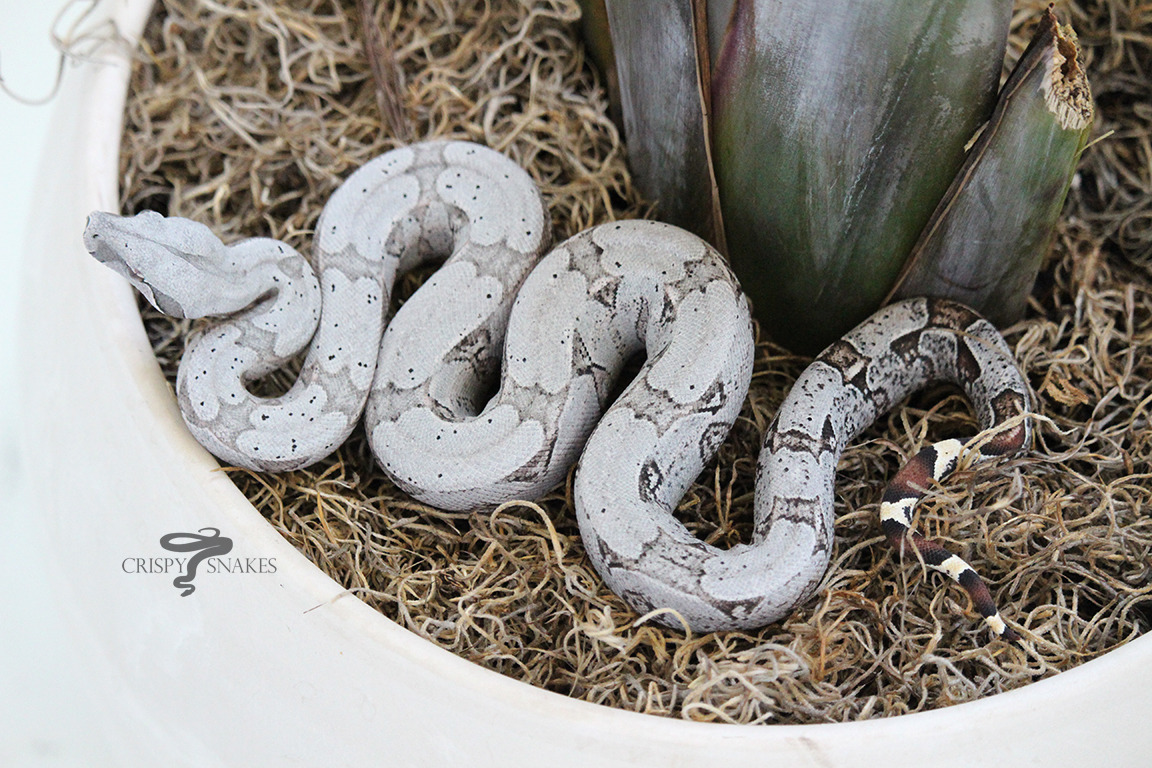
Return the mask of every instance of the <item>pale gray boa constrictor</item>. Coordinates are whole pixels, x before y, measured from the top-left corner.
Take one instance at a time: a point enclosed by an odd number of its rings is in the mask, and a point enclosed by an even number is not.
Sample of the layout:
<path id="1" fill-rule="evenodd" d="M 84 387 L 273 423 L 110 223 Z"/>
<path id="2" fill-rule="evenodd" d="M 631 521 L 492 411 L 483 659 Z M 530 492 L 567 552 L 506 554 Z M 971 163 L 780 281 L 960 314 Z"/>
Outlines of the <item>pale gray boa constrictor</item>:
<path id="1" fill-rule="evenodd" d="M 758 469 L 753 542 L 722 551 L 695 538 L 670 513 L 725 437 L 740 409 L 752 375 L 753 345 L 747 302 L 722 257 L 701 239 L 674 227 L 647 221 L 612 222 L 580 233 L 547 253 L 550 221 L 537 189 L 520 167 L 492 150 L 464 142 L 430 142 L 389 152 L 354 172 L 328 200 L 314 235 L 316 275 L 306 259 L 281 241 L 251 238 L 226 247 L 202 224 L 147 212 L 128 219 L 94 212 L 84 235 L 90 253 L 129 279 L 156 308 L 175 317 L 226 317 L 189 341 L 176 381 L 179 406 L 195 438 L 226 463 L 270 472 L 302 468 L 325 457 L 344 441 L 363 413 L 373 453 L 397 486 L 430 505 L 456 510 L 541 495 L 557 485 L 579 458 L 574 484 L 576 512 L 588 555 L 609 586 L 640 611 L 670 607 L 696 631 L 760 626 L 785 616 L 814 592 L 831 557 L 835 468 L 848 441 L 910 392 L 936 379 L 955 382 L 968 394 L 983 428 L 999 427 L 972 452 L 1001 454 L 1026 445 L 1029 390 L 994 327 L 958 304 L 916 299 L 886 307 L 824 352 L 800 377 L 765 436 Z M 912 506 L 930 482 L 950 472 L 965 444 L 947 440 L 916 457 L 897 477 L 881 505 L 884 528 L 895 546 L 917 545 L 925 560 L 966 586 L 996 634 L 1014 640 L 972 569 L 910 530 Z M 399 310 L 384 331 L 391 287 L 398 271 L 448 256 L 447 261 Z M 267 399 L 252 396 L 245 385 L 282 365 L 309 344 L 298 381 L 285 396 Z M 647 361 L 632 382 L 604 413 L 617 373 L 628 358 L 642 351 Z M 499 372 L 499 390 L 489 400 L 487 387 Z"/>

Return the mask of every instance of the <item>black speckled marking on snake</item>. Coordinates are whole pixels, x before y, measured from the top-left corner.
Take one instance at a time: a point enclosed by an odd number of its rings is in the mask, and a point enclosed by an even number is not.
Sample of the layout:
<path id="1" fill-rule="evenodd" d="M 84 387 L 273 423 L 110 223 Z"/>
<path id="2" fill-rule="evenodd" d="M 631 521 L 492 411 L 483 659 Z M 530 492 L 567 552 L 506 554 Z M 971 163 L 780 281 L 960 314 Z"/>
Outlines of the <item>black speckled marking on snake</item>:
<path id="1" fill-rule="evenodd" d="M 976 445 L 980 457 L 1008 453 L 1027 444 L 1029 393 L 1006 344 L 992 326 L 959 304 L 914 298 L 885 308 L 827 349 L 803 372 L 766 433 L 758 463 L 753 542 L 722 551 L 695 538 L 670 513 L 725 437 L 743 402 L 751 375 L 753 348 L 747 303 L 723 259 L 699 237 L 647 220 L 604 224 L 576 235 L 546 254 L 547 217 L 537 191 L 524 172 L 494 151 L 462 142 L 433 142 L 389 152 L 352 174 L 326 204 L 315 233 L 316 269 L 284 243 L 260 238 L 225 246 L 201 225 L 148 213 L 129 219 L 93 213 L 84 238 L 93 255 L 124 275 L 160 310 L 183 317 L 228 316 L 190 341 L 179 371 L 177 394 L 184 418 L 201 443 L 228 463 L 269 471 L 287 471 L 314 463 L 341 443 L 363 413 L 372 450 L 395 484 L 434 507 L 461 509 L 542 495 L 560 482 L 579 456 L 574 485 L 576 513 L 588 555 L 609 586 L 638 609 L 673 608 L 696 631 L 757 627 L 782 618 L 813 594 L 830 559 L 836 463 L 849 440 L 908 394 L 931 381 L 952 381 L 964 389 L 991 438 Z M 956 577 L 998 634 L 1012 638 L 973 571 L 909 531 L 912 507 L 927 481 L 944 479 L 963 443 L 947 440 L 897 474 L 883 505 L 884 529 L 896 546 L 917 545 L 926 562 Z M 383 327 L 390 287 L 397 269 L 444 256 L 447 261 Z M 300 380 L 281 399 L 253 397 L 245 384 L 279 366 L 308 344 Z M 615 378 L 627 359 L 640 351 L 647 360 L 627 389 L 608 407 Z M 489 400 L 488 379 L 499 368 L 500 388 Z"/>

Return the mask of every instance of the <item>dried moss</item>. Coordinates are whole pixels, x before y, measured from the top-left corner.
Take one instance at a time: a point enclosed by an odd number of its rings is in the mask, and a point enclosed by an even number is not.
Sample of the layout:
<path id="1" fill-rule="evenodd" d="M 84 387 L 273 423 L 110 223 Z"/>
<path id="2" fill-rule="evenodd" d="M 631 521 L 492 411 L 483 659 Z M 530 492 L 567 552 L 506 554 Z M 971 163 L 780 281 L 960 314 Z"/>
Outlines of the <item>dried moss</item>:
<path id="1" fill-rule="evenodd" d="M 1132 639 L 1152 624 L 1151 431 L 1152 347 L 1152 7 L 1138 0 L 1062 3 L 1080 33 L 1099 107 L 1098 133 L 1114 132 L 1088 150 L 1063 223 L 1025 319 L 1007 333 L 1039 398 L 1038 441 L 1032 454 L 961 471 L 922 506 L 918 526 L 964 555 L 989 581 L 1005 615 L 1026 635 L 1026 652 L 991 643 L 963 593 L 886 548 L 877 523 L 879 492 L 901 463 L 932 439 L 972 433 L 976 427 L 962 399 L 946 390 L 920 395 L 882 419 L 847 451 L 839 468 L 835 553 L 819 593 L 789 619 L 760 631 L 688 635 L 645 624 L 604 586 L 583 553 L 566 488 L 540 501 L 466 513 L 440 512 L 402 496 L 374 465 L 361 432 L 320 466 L 280 476 L 227 470 L 264 516 L 327 574 L 409 630 L 488 668 L 553 691 L 609 706 L 676 717 L 734 722 L 826 722 L 896 715 L 976 699 L 1066 670 Z M 162 0 L 153 15 L 132 83 L 122 161 L 125 212 L 151 208 L 204 221 L 225 237 L 273 235 L 308 253 L 311 229 L 329 194 L 355 167 L 398 144 L 382 132 L 377 96 L 354 3 L 317 0 L 282 6 L 260 1 Z M 387 28 L 402 67 L 402 105 L 416 137 L 449 136 L 479 141 L 509 154 L 530 171 L 550 203 L 557 240 L 606 219 L 643 215 L 602 90 L 577 38 L 575 0 L 541 2 L 419 0 L 381 5 L 376 20 Z M 752 390 L 732 434 L 676 514 L 703 539 L 727 545 L 749 537 L 755 462 L 760 436 L 805 361 L 761 340 Z M 170 380 L 188 327 L 145 311 L 146 325 Z M 1013 30 L 1017 52 L 1043 3 L 1022 2 Z"/>

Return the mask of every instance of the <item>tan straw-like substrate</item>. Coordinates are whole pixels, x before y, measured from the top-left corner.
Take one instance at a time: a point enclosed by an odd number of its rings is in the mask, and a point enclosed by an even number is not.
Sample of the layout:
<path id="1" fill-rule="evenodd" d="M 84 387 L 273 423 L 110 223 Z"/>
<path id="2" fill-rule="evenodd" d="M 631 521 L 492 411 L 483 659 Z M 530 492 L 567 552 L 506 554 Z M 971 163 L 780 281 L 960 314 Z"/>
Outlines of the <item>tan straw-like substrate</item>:
<path id="1" fill-rule="evenodd" d="M 603 585 L 584 555 L 565 487 L 541 501 L 467 513 L 438 512 L 400 494 L 373 463 L 361 431 L 331 458 L 309 470 L 278 476 L 226 470 L 266 518 L 326 573 L 407 629 L 485 667 L 547 689 L 608 706 L 691 719 L 737 722 L 823 722 L 886 716 L 945 706 L 1017 687 L 1075 666 L 1138 636 L 1152 624 L 1152 538 L 1149 410 L 1152 392 L 1152 5 L 1140 0 L 1085 1 L 1057 6 L 1080 34 L 1099 108 L 1096 135 L 1116 131 L 1089 149 L 1027 318 L 1006 332 L 1039 398 L 1036 446 L 1029 454 L 960 471 L 921 506 L 918 525 L 926 535 L 943 538 L 988 580 L 1006 618 L 1025 635 L 1025 651 L 992 641 L 961 590 L 886 547 L 877 522 L 881 490 L 902 462 L 930 441 L 976 431 L 964 399 L 946 389 L 922 394 L 881 420 L 847 451 L 839 470 L 834 561 L 818 594 L 790 618 L 759 631 L 688 635 L 643 622 Z M 355 2 L 312 1 L 276 4 L 259 0 L 160 0 L 148 28 L 132 81 L 122 159 L 124 213 L 150 208 L 206 222 L 227 241 L 247 236 L 274 236 L 309 254 L 311 228 L 333 188 L 364 161 L 401 143 L 385 130 Z M 375 16 L 403 71 L 399 100 L 414 139 L 449 136 L 482 142 L 515 158 L 538 181 L 552 212 L 556 242 L 595 223 L 648 212 L 631 186 L 620 136 L 608 118 L 606 97 L 579 41 L 575 0 L 414 0 L 380 4 Z M 681 520 L 708 542 L 727 544 L 749 537 L 755 461 L 760 436 L 805 361 L 762 339 L 752 391 L 733 433 L 677 512 Z M 171 380 L 188 327 L 144 311 L 150 337 Z M 1043 2 L 1019 2 L 1012 49 L 1017 55 Z M 401 301 L 417 283 L 408 278 L 396 292 Z"/>

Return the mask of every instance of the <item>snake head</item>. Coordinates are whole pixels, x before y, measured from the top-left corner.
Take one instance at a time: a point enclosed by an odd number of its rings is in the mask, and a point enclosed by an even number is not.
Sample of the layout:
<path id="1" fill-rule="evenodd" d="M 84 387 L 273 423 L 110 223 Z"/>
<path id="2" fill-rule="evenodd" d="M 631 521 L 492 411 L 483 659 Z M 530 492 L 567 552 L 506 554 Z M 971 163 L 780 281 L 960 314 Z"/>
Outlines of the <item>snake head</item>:
<path id="1" fill-rule="evenodd" d="M 207 314 L 201 310 L 191 310 L 197 296 L 203 294 L 205 283 L 217 277 L 212 264 L 216 255 L 224 248 L 223 244 L 207 227 L 191 220 L 164 216 L 153 211 L 145 211 L 131 218 L 103 212 L 94 212 L 89 216 L 83 235 L 86 248 L 95 258 L 129 280 L 149 302 L 160 311 L 177 318 L 197 318 Z"/>

